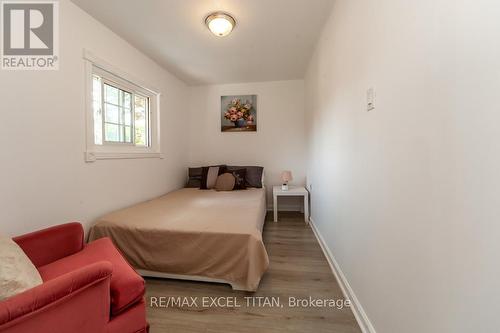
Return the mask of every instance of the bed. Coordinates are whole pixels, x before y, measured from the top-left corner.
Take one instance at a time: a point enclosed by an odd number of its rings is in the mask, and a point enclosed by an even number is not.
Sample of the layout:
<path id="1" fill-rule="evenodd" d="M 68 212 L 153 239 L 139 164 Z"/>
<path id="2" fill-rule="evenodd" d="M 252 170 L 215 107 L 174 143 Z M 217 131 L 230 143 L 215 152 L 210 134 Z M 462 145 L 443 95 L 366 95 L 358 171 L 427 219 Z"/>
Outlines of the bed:
<path id="1" fill-rule="evenodd" d="M 270 263 L 262 238 L 262 232 L 266 211 L 265 188 L 251 188 L 244 190 L 225 192 L 218 192 L 214 190 L 201 190 L 194 188 L 184 188 L 154 199 L 103 216 L 90 230 L 89 239 L 93 240 L 103 237 L 110 237 L 131 264 L 144 276 L 171 278 L 228 283 L 236 290 L 256 291 L 261 278 Z"/>

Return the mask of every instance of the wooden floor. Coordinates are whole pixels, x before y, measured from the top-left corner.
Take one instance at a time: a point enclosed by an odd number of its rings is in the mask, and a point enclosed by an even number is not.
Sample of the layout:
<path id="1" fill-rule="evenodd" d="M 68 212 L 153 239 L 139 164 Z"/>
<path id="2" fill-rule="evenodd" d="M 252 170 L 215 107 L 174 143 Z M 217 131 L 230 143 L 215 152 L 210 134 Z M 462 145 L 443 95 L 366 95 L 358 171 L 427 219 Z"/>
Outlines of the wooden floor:
<path id="1" fill-rule="evenodd" d="M 270 267 L 264 276 L 256 293 L 233 291 L 229 285 L 220 284 L 162 279 L 147 279 L 147 313 L 152 333 L 202 332 L 206 333 L 231 332 L 253 333 L 328 332 L 361 332 L 350 309 L 322 308 L 292 308 L 288 306 L 289 297 L 343 299 L 342 293 L 316 240 L 311 228 L 304 223 L 303 215 L 298 213 L 280 213 L 280 223 L 272 223 L 272 214 L 268 214 L 264 230 L 264 240 L 270 259 Z M 182 306 L 178 307 L 150 307 L 150 297 L 161 297 L 163 296 L 198 297 L 197 307 Z M 202 297 L 216 297 L 214 296 L 235 297 L 240 307 L 219 308 L 215 307 L 203 307 L 200 301 Z M 282 307 L 267 307 L 247 306 L 245 296 L 279 297 Z"/>

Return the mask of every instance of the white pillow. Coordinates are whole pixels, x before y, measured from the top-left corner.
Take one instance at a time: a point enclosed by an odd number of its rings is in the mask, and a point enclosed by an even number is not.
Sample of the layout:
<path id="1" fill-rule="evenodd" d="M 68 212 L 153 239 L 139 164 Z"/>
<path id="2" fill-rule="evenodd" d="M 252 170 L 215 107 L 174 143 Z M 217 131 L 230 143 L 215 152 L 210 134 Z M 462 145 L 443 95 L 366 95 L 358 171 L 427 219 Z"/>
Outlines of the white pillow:
<path id="1" fill-rule="evenodd" d="M 21 248 L 10 238 L 0 235 L 0 301 L 9 297 L 13 296 L 43 283 L 42 279 L 36 268 Z"/>

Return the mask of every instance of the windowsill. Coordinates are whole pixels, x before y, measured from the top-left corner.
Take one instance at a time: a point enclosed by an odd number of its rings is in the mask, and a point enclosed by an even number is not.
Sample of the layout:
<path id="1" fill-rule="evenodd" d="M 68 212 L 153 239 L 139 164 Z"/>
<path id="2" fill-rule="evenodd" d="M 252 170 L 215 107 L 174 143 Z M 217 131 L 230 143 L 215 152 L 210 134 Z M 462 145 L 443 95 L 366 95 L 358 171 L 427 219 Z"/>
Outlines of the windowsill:
<path id="1" fill-rule="evenodd" d="M 85 162 L 94 162 L 98 160 L 123 159 L 139 159 L 154 158 L 163 159 L 163 154 L 156 152 L 103 152 L 87 151 L 85 154 Z"/>

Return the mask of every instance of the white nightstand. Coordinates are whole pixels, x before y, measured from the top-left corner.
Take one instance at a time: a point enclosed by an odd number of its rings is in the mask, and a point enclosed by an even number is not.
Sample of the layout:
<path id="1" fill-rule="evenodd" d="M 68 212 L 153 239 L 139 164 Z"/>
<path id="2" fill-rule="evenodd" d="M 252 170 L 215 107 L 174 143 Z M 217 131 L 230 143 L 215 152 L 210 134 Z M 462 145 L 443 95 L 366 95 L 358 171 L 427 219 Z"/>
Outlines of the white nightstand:
<path id="1" fill-rule="evenodd" d="M 274 222 L 278 222 L 278 196 L 303 196 L 304 200 L 304 214 L 305 222 L 308 223 L 309 221 L 309 193 L 305 187 L 301 186 L 289 186 L 289 191 L 283 191 L 280 186 L 273 186 L 273 198 L 274 218 Z"/>

